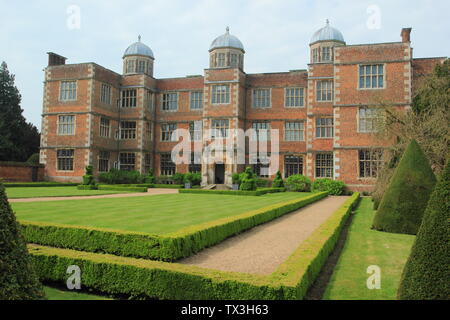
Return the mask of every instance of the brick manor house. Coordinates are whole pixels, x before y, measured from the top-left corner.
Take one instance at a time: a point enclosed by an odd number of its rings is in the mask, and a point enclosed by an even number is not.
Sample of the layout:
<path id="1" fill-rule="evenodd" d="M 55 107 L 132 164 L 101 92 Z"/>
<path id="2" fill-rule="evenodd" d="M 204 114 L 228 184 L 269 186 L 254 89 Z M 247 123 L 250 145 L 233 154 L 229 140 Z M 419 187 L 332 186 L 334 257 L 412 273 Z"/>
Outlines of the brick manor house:
<path id="1" fill-rule="evenodd" d="M 231 173 L 242 171 L 246 165 L 238 164 L 232 159 L 206 162 L 201 153 L 191 153 L 192 163 L 176 165 L 171 160 L 171 149 L 178 143 L 171 134 L 177 127 L 191 131 L 191 144 L 207 145 L 211 138 L 201 134 L 207 129 L 214 129 L 223 133 L 226 138 L 229 129 L 279 129 L 279 168 L 284 177 L 299 173 L 312 178 L 327 177 L 342 180 L 353 190 L 370 190 L 374 184 L 385 144 L 377 140 L 373 133 L 377 114 L 377 101 L 387 101 L 400 108 L 408 108 L 411 103 L 412 93 L 421 77 L 432 72 L 434 66 L 445 58 L 413 58 L 410 37 L 411 28 L 401 29 L 401 42 L 347 45 L 341 32 L 330 26 L 327 20 L 326 25 L 313 34 L 310 44 L 310 62 L 307 70 L 254 74 L 244 72 L 244 47 L 241 41 L 227 31 L 211 43 L 209 66 L 203 74 L 178 78 L 157 79 L 153 77 L 154 55 L 151 49 L 139 40 L 128 47 L 123 56 L 123 73 L 119 74 L 94 63 L 66 64 L 66 58 L 49 52 L 49 61 L 45 71 L 40 162 L 44 164 L 46 179 L 53 181 L 81 181 L 86 165 L 93 165 L 95 175 L 113 168 L 146 172 L 153 167 L 156 176 L 169 176 L 177 172 L 202 172 L 202 185 L 215 184 L 231 184 Z M 255 154 L 249 154 L 247 146 L 246 161 L 262 177 L 267 176 L 264 162 Z"/>

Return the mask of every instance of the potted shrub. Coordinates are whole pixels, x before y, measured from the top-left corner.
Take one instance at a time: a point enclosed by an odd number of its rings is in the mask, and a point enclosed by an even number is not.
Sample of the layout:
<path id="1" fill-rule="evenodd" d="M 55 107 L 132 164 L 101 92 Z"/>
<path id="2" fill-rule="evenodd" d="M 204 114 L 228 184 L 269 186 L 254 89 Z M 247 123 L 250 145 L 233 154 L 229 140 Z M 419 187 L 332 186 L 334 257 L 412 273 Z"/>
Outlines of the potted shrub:
<path id="1" fill-rule="evenodd" d="M 233 173 L 232 176 L 232 190 L 239 190 L 240 180 L 240 175 L 237 173 Z"/>
<path id="2" fill-rule="evenodd" d="M 201 185 L 202 177 L 201 173 L 197 172 L 199 173 L 191 173 L 191 180 L 192 186 L 199 186 Z"/>
<path id="3" fill-rule="evenodd" d="M 184 183 L 184 174 L 182 173 L 175 173 L 172 177 L 174 184 L 181 185 Z"/>
<path id="4" fill-rule="evenodd" d="M 155 176 L 154 175 L 153 169 L 150 169 L 146 176 L 144 180 L 146 184 L 154 184 L 156 180 Z"/>
<path id="5" fill-rule="evenodd" d="M 191 189 L 194 181 L 193 173 L 187 173 L 185 174 L 184 175 L 184 188 L 187 189 Z"/>

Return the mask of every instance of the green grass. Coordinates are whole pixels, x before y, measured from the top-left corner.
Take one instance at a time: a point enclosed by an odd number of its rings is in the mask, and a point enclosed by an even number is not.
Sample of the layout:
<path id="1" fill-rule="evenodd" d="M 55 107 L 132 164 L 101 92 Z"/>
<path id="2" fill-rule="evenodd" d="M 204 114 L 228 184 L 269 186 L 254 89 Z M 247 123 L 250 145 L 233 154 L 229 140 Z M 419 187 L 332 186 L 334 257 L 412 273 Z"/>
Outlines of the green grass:
<path id="1" fill-rule="evenodd" d="M 183 194 L 172 194 L 138 197 L 52 201 L 41 202 L 15 203 L 11 204 L 19 220 L 49 222 L 63 224 L 104 228 L 162 234 L 176 231 L 185 227 L 236 215 L 278 203 L 309 195 L 311 193 L 292 193 L 284 192 L 261 196 L 256 200 L 252 197 L 221 195 Z"/>
<path id="2" fill-rule="evenodd" d="M 44 286 L 44 290 L 47 298 L 49 300 L 110 300 L 110 299 L 106 297 L 83 293 L 78 292 L 75 290 L 71 291 L 67 290 L 63 290 L 57 289 L 52 287 Z"/>
<path id="3" fill-rule="evenodd" d="M 80 196 L 103 195 L 112 194 L 127 193 L 127 191 L 96 190 L 79 190 L 74 186 L 70 186 L 66 187 L 23 187 L 5 188 L 9 199 L 24 198 L 47 197 Z"/>
<path id="4" fill-rule="evenodd" d="M 375 212 L 372 208 L 372 201 L 368 198 L 363 198 L 350 226 L 346 243 L 324 295 L 324 299 L 337 300 L 391 300 L 396 299 L 396 293 L 398 288 L 403 267 L 410 252 L 415 236 L 400 234 L 395 234 L 371 230 L 371 227 Z M 367 266 L 376 265 L 380 267 L 381 271 L 381 289 L 376 289 L 368 290 L 366 282 L 370 274 L 367 274 Z"/>

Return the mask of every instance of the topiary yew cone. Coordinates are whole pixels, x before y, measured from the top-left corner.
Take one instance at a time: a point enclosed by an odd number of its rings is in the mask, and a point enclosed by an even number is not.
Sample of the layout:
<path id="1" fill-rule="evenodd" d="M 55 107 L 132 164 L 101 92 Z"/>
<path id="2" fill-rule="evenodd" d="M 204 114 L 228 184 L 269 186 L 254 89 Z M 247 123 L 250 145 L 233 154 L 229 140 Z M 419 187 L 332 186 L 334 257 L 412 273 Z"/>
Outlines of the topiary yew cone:
<path id="1" fill-rule="evenodd" d="M 440 180 L 436 186 L 431 196 L 423 217 L 423 221 L 420 227 L 410 255 L 404 268 L 398 292 L 398 298 L 406 300 L 445 299 L 450 299 L 450 270 L 449 266 L 450 260 L 450 231 L 448 225 L 450 218 L 450 161 L 448 161 Z"/>
<path id="2" fill-rule="evenodd" d="M 0 300 L 21 300 L 40 299 L 44 298 L 43 288 L 36 275 L 33 268 L 31 258 L 27 250 L 25 242 L 20 232 L 18 223 L 16 221 L 15 216 L 10 206 L 6 195 L 4 186 L 0 183 Z"/>
<path id="3" fill-rule="evenodd" d="M 436 179 L 425 155 L 416 141 L 412 140 L 403 155 L 390 181 L 390 183 L 381 201 L 373 222 L 373 228 L 382 231 L 397 233 L 412 234 L 416 234 L 419 228 L 430 195 L 436 183 Z"/>

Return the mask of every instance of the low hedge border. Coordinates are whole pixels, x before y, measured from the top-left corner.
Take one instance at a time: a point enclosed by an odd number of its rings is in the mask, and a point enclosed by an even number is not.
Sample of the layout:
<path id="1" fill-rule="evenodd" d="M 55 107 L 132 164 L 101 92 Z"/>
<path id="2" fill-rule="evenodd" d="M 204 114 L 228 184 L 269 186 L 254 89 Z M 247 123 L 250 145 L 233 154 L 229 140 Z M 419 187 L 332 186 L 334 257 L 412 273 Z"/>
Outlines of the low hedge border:
<path id="1" fill-rule="evenodd" d="M 20 221 L 22 232 L 27 242 L 64 248 L 93 252 L 109 253 L 123 256 L 168 261 L 172 261 L 189 256 L 205 248 L 218 243 L 231 236 L 258 225 L 269 221 L 319 200 L 327 196 L 326 191 L 286 202 L 276 204 L 256 210 L 251 211 L 232 217 L 224 218 L 185 228 L 173 233 L 162 235 L 98 228 L 26 221 Z"/>
<path id="2" fill-rule="evenodd" d="M 185 187 L 183 185 L 165 184 L 153 184 L 143 183 L 141 184 L 101 184 L 102 186 L 106 186 L 123 187 L 121 188 L 129 187 L 156 188 L 161 188 L 176 189 L 180 189 Z"/>
<path id="3" fill-rule="evenodd" d="M 78 183 L 67 183 L 47 182 L 25 182 L 27 183 L 21 182 L 3 182 L 3 184 L 6 188 L 19 187 L 58 187 L 73 186 L 77 186 L 80 184 Z"/>
<path id="4" fill-rule="evenodd" d="M 184 185 L 170 184 L 153 184 L 149 187 L 152 188 L 159 188 L 176 189 L 183 189 L 184 187 Z"/>
<path id="5" fill-rule="evenodd" d="M 144 193 L 148 191 L 148 187 L 130 187 L 126 186 L 108 185 L 98 185 L 98 190 L 120 191 L 130 192 L 134 192 L 138 193 L 140 192 Z"/>
<path id="6" fill-rule="evenodd" d="M 247 299 L 272 300 L 303 299 L 307 291 L 317 276 L 336 242 L 346 220 L 359 199 L 359 194 L 355 193 L 324 223 L 294 251 L 292 255 L 272 274 L 267 276 L 234 272 L 227 272 L 174 263 L 128 258 L 111 255 L 77 251 L 66 249 L 53 248 L 36 245 L 28 245 L 36 269 L 42 281 L 66 281 L 68 276 L 66 272 L 69 265 L 78 265 L 81 270 L 81 280 L 82 286 L 94 289 L 108 294 L 125 295 L 136 298 L 183 299 L 229 299 Z"/>
<path id="7" fill-rule="evenodd" d="M 98 186 L 96 185 L 78 185 L 77 188 L 79 190 L 98 190 Z"/>
<path id="8" fill-rule="evenodd" d="M 284 192 L 286 188 L 263 188 L 253 191 L 230 190 L 216 190 L 194 189 L 185 189 L 178 191 L 181 193 L 185 193 L 206 194 L 213 194 L 230 195 L 253 196 L 259 196 L 270 193 Z"/>

